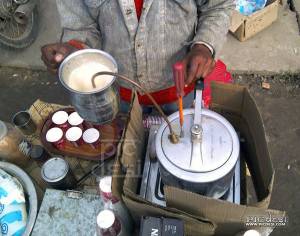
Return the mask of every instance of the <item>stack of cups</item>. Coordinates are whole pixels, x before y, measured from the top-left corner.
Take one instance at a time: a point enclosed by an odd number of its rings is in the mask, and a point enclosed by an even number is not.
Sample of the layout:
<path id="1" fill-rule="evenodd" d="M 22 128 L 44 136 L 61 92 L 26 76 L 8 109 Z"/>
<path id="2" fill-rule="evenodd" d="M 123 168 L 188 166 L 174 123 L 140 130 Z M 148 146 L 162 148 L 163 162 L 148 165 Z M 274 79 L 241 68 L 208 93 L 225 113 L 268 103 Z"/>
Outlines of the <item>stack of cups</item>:
<path id="1" fill-rule="evenodd" d="M 133 222 L 131 217 L 127 209 L 123 203 L 117 198 L 112 194 L 112 176 L 106 176 L 102 178 L 101 177 L 99 184 L 99 189 L 100 195 L 104 202 L 104 208 L 107 209 L 114 211 L 116 215 L 120 218 L 122 225 L 124 226 L 123 229 L 124 232 L 131 232 L 132 230 L 132 226 Z"/>
<path id="2" fill-rule="evenodd" d="M 68 141 L 74 145 L 72 146 L 78 147 L 83 144 L 82 133 L 83 133 L 81 128 L 77 127 L 72 127 L 68 129 L 65 136 L 67 141 Z"/>
<path id="3" fill-rule="evenodd" d="M 65 111 L 56 111 L 52 116 L 52 121 L 53 125 L 51 129 L 49 129 L 46 135 L 46 141 L 53 144 L 56 148 L 61 149 L 65 146 L 66 141 L 70 143 L 75 147 L 78 147 L 84 144 L 89 144 L 92 148 L 97 149 L 100 143 L 100 134 L 99 130 L 94 127 L 90 124 L 84 121 L 77 112 L 73 112 L 69 114 Z"/>
<path id="4" fill-rule="evenodd" d="M 85 130 L 83 134 L 83 139 L 85 143 L 89 144 L 92 148 L 96 149 L 97 147 L 100 143 L 100 133 L 97 129 L 93 128 L 88 128 L 90 129 Z"/>
<path id="5" fill-rule="evenodd" d="M 123 226 L 117 215 L 112 211 L 110 210 L 104 210 L 100 212 L 97 217 L 97 229 L 96 227 L 97 236 L 129 236 L 129 234 L 124 233 L 123 228 Z"/>
<path id="6" fill-rule="evenodd" d="M 68 118 L 68 123 L 72 126 L 77 126 L 81 128 L 83 128 L 83 123 L 84 121 L 77 112 L 74 112 L 70 114 Z"/>
<path id="7" fill-rule="evenodd" d="M 67 112 L 63 111 L 58 111 L 54 113 L 52 117 L 52 123 L 57 127 L 65 131 L 69 128 L 68 118 L 69 116 Z"/>
<path id="8" fill-rule="evenodd" d="M 50 143 L 54 146 L 59 149 L 63 148 L 65 144 L 64 135 L 63 129 L 56 127 L 53 128 L 49 129 L 46 134 L 46 141 Z"/>

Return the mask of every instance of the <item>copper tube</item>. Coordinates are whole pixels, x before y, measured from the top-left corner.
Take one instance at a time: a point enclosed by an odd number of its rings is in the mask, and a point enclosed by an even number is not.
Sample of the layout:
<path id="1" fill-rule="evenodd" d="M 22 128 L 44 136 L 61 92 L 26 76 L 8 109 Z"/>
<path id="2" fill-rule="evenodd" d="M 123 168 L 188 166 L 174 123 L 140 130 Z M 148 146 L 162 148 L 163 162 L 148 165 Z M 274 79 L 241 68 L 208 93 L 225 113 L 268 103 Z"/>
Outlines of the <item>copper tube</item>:
<path id="1" fill-rule="evenodd" d="M 161 108 L 155 100 L 150 93 L 137 83 L 133 81 L 125 76 L 112 72 L 106 72 L 102 71 L 104 72 L 97 72 L 97 73 L 93 75 L 92 80 L 91 78 L 93 88 L 96 88 L 95 80 L 98 76 L 103 75 L 109 75 L 114 76 L 118 78 L 122 79 L 132 84 L 146 94 L 146 95 L 151 101 L 166 122 L 169 128 L 170 132 L 169 138 L 171 142 L 175 144 L 179 142 L 179 138 L 178 135 L 176 135 L 172 128 L 171 124 L 167 117 Z"/>

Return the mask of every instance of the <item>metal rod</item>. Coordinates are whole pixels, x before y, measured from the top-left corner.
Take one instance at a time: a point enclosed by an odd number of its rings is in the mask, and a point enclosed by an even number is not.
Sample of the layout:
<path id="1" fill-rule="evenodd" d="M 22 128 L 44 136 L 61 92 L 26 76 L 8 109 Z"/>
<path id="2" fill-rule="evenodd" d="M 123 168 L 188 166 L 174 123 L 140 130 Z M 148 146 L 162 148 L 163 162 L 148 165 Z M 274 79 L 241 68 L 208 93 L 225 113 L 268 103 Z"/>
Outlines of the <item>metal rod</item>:
<path id="1" fill-rule="evenodd" d="M 98 76 L 105 75 L 109 75 L 114 76 L 118 78 L 126 81 L 130 83 L 136 87 L 140 90 L 147 95 L 147 96 L 151 101 L 166 122 L 168 126 L 170 131 L 170 135 L 169 138 L 171 142 L 175 144 L 179 142 L 179 138 L 178 135 L 176 135 L 172 128 L 171 124 L 167 117 L 161 108 L 152 96 L 141 86 L 137 83 L 133 81 L 125 76 L 112 72 L 106 72 L 102 71 L 104 72 L 98 72 L 95 74 L 93 76 L 91 80 L 92 80 L 92 84 L 93 88 L 96 88 L 95 80 Z"/>

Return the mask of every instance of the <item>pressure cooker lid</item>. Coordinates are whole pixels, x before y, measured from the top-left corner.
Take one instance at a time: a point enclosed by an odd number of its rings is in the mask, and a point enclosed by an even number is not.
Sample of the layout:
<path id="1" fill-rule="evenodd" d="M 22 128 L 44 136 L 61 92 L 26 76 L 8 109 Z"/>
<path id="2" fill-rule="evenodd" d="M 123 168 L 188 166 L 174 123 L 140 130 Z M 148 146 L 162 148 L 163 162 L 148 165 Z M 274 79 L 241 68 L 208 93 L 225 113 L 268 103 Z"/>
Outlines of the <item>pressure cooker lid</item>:
<path id="1" fill-rule="evenodd" d="M 191 130 L 193 123 L 194 114 L 191 112 L 185 112 L 184 119 L 184 137 L 180 138 L 180 142 L 176 144 L 171 143 L 168 137 L 170 133 L 168 128 L 166 125 L 160 135 L 161 146 L 160 151 L 163 153 L 157 154 L 161 162 L 163 158 L 164 167 L 168 170 L 168 162 L 172 165 L 174 165 L 180 169 L 189 172 L 194 172 L 198 173 L 203 172 L 209 172 L 217 169 L 223 166 L 231 157 L 233 150 L 233 142 L 232 135 L 227 127 L 228 123 L 223 117 L 214 112 L 207 110 L 205 110 L 202 115 L 202 139 L 199 146 L 192 146 Z M 170 121 L 176 133 L 179 134 L 180 128 L 179 117 L 178 116 L 173 116 Z M 192 156 L 193 151 L 197 153 L 197 155 Z M 193 148 L 199 148 L 199 150 L 192 150 Z"/>

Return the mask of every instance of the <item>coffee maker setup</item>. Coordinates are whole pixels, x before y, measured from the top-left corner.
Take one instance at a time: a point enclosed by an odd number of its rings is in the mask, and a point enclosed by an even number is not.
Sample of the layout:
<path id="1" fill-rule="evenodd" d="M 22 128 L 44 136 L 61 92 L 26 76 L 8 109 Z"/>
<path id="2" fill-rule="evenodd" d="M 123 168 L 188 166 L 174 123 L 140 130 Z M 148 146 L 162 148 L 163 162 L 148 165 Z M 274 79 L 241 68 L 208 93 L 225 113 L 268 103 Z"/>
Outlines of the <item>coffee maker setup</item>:
<path id="1" fill-rule="evenodd" d="M 226 200 L 238 204 L 240 200 L 240 174 L 239 163 L 240 147 L 238 135 L 231 124 L 221 115 L 211 110 L 202 107 L 202 92 L 204 88 L 203 79 L 195 80 L 195 108 L 184 109 L 179 106 L 179 111 L 167 117 L 154 99 L 147 91 L 134 81 L 124 76 L 118 74 L 117 63 L 109 54 L 95 49 L 86 49 L 74 53 L 65 60 L 61 66 L 59 72 L 60 81 L 70 93 L 71 101 L 75 109 L 82 118 L 94 124 L 103 124 L 113 121 L 119 109 L 119 97 L 117 79 L 126 81 L 148 96 L 165 121 L 159 126 L 150 130 L 147 153 L 145 159 L 140 195 L 149 200 L 165 206 L 163 195 L 163 185 L 170 185 L 209 197 Z M 182 87 L 184 83 L 183 69 L 178 63 L 173 69 L 176 87 Z M 84 80 L 78 80 L 78 73 L 84 76 Z M 179 96 L 183 97 L 179 90 Z"/>

